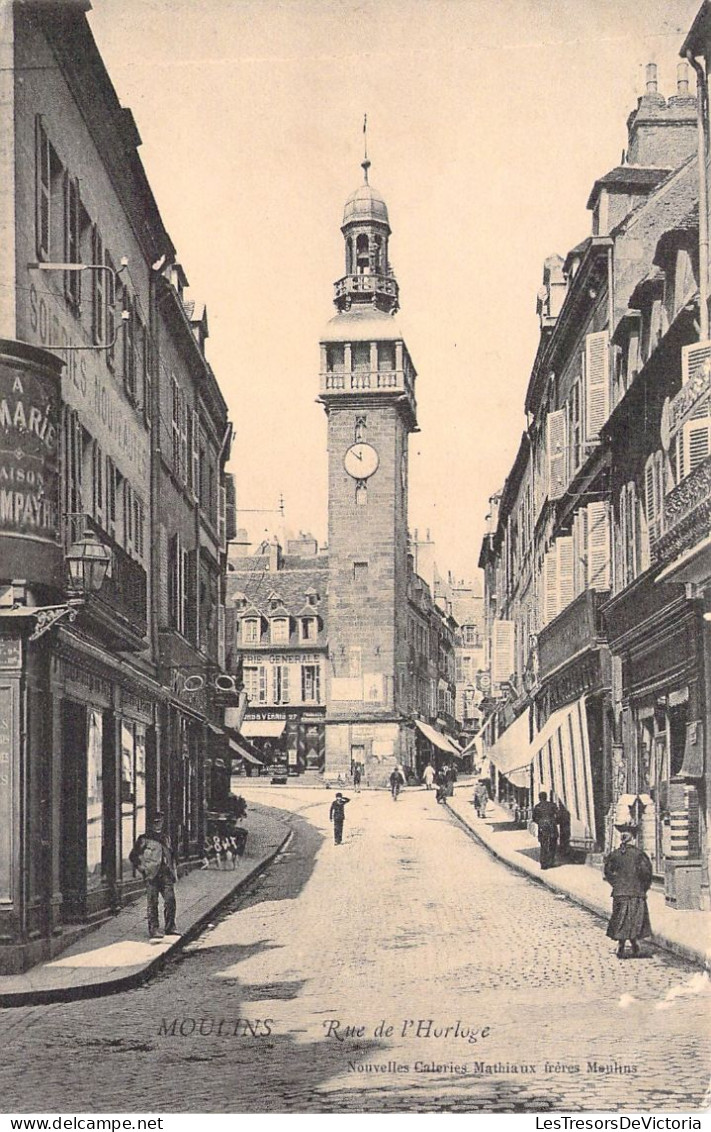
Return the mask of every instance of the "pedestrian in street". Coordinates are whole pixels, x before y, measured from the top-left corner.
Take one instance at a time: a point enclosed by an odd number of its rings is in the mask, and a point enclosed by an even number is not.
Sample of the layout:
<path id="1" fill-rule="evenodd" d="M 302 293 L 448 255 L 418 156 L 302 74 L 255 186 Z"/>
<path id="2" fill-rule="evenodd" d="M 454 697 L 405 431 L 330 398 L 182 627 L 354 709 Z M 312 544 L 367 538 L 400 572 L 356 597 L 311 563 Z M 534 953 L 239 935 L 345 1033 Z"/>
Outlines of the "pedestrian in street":
<path id="1" fill-rule="evenodd" d="M 405 782 L 404 776 L 397 765 L 395 766 L 389 777 L 391 792 L 393 800 L 397 800 L 399 793 Z"/>
<path id="2" fill-rule="evenodd" d="M 540 849 L 540 866 L 542 870 L 550 868 L 555 862 L 555 857 L 558 833 L 558 809 L 554 802 L 548 800 L 548 794 L 542 790 L 539 794 L 539 800 L 533 810 L 532 820 L 537 826 Z"/>
<path id="3" fill-rule="evenodd" d="M 560 797 L 557 802 L 558 814 L 558 828 L 559 832 L 558 841 L 558 849 L 561 856 L 567 858 L 570 852 L 571 820 L 571 814 Z"/>
<path id="4" fill-rule="evenodd" d="M 165 928 L 165 937 L 179 937 L 175 922 L 176 904 L 174 885 L 177 880 L 176 859 L 169 836 L 164 830 L 164 814 L 158 810 L 150 824 L 150 829 L 138 837 L 129 855 L 130 862 L 144 878 L 146 884 L 148 931 L 151 942 L 159 942 L 162 937 L 159 932 L 159 894 L 163 896 Z"/>
<path id="5" fill-rule="evenodd" d="M 422 775 L 422 779 L 428 791 L 430 791 L 435 778 L 435 772 L 430 762 L 427 763 Z"/>
<path id="6" fill-rule="evenodd" d="M 329 817 L 333 823 L 334 831 L 334 843 L 339 846 L 342 842 L 345 806 L 351 800 L 340 792 L 337 792 L 330 808 Z"/>
<path id="7" fill-rule="evenodd" d="M 485 816 L 489 798 L 488 790 L 485 782 L 480 779 L 475 788 L 473 799 L 477 817 L 481 818 Z"/>
<path id="8" fill-rule="evenodd" d="M 356 793 L 359 793 L 361 789 L 361 780 L 362 774 L 360 764 L 356 763 L 353 770 L 353 779 L 354 789 Z"/>
<path id="9" fill-rule="evenodd" d="M 622 834 L 620 846 L 604 860 L 604 877 L 612 887 L 612 912 L 607 929 L 607 936 L 618 941 L 617 958 L 625 958 L 625 940 L 630 939 L 632 957 L 636 957 L 640 954 L 637 940 L 651 936 L 652 932 L 647 903 L 646 894 L 651 884 L 653 872 L 651 860 L 635 843 L 638 828 L 631 824 L 615 826 Z"/>

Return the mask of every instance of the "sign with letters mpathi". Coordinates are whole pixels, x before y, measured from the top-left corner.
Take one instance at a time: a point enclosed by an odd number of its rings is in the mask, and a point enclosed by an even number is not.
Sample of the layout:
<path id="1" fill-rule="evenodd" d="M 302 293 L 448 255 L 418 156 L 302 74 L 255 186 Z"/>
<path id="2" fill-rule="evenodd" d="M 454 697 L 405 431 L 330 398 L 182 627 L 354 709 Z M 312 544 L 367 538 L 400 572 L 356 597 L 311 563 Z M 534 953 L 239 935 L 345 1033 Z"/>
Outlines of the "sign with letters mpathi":
<path id="1" fill-rule="evenodd" d="M 58 383 L 48 374 L 0 361 L 0 533 L 11 533 L 15 536 L 55 541 L 58 529 L 58 448 L 59 392 Z"/>

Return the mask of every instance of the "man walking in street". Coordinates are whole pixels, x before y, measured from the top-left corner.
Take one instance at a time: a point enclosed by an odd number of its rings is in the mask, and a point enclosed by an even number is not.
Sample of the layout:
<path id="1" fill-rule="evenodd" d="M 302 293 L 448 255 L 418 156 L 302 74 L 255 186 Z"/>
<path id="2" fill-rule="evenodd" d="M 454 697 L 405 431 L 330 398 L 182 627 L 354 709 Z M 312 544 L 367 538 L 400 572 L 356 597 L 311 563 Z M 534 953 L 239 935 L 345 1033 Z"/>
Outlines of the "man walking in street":
<path id="1" fill-rule="evenodd" d="M 480 779 L 475 787 L 473 800 L 477 816 L 480 818 L 485 816 L 489 799 L 488 790 L 485 782 Z"/>
<path id="2" fill-rule="evenodd" d="M 165 937 L 179 937 L 175 922 L 176 904 L 174 885 L 177 880 L 176 860 L 169 836 L 164 832 L 164 815 L 158 810 L 151 823 L 150 830 L 138 837 L 129 855 L 130 862 L 144 878 L 146 884 L 148 931 L 151 942 L 159 942 L 162 937 L 159 932 L 158 898 L 161 893 L 164 903 Z"/>
<path id="3" fill-rule="evenodd" d="M 395 766 L 389 778 L 392 797 L 396 801 L 400 791 L 405 782 L 404 776 L 397 766 Z"/>
<path id="4" fill-rule="evenodd" d="M 423 772 L 422 779 L 428 791 L 430 791 L 435 778 L 435 772 L 430 762 L 429 761 Z"/>
<path id="5" fill-rule="evenodd" d="M 330 820 L 333 822 L 334 832 L 334 843 L 339 846 L 342 842 L 345 805 L 351 800 L 340 792 L 337 792 L 335 798 L 331 804 L 329 815 Z"/>
<path id="6" fill-rule="evenodd" d="M 356 793 L 359 793 L 361 789 L 361 783 L 362 773 L 360 763 L 355 763 L 353 770 L 353 779 L 354 789 Z"/>
<path id="7" fill-rule="evenodd" d="M 550 868 L 554 864 L 558 833 L 558 809 L 554 802 L 548 800 L 548 794 L 542 790 L 539 794 L 539 800 L 532 813 L 532 821 L 537 825 L 540 848 L 540 866 L 542 870 Z"/>

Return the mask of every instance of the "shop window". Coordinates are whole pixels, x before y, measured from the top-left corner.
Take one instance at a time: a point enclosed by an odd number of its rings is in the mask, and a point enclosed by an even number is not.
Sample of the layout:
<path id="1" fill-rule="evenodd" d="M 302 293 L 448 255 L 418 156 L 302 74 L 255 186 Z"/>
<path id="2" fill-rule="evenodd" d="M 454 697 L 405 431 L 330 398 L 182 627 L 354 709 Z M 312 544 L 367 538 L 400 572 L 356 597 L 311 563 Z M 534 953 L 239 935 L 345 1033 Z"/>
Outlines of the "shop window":
<path id="1" fill-rule="evenodd" d="M 87 753 L 87 802 L 86 857 L 87 886 L 89 890 L 100 886 L 105 876 L 105 860 L 104 847 L 105 821 L 103 797 L 103 717 L 100 712 L 92 710 L 88 714 Z"/>
<path id="2" fill-rule="evenodd" d="M 124 876 L 131 876 L 131 867 L 128 857 L 135 840 L 145 829 L 146 790 L 145 775 L 145 728 L 142 724 L 122 719 L 120 728 L 121 738 L 121 845 Z"/>

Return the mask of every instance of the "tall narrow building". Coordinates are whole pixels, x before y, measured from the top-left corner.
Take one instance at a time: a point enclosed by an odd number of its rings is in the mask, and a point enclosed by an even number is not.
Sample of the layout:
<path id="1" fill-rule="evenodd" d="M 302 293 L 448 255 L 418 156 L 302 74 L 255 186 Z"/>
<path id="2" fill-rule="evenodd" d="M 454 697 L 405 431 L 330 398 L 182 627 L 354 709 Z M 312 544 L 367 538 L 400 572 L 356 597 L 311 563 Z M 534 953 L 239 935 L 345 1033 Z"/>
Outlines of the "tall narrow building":
<path id="1" fill-rule="evenodd" d="M 334 284 L 337 313 L 328 324 L 321 340 L 320 398 L 327 414 L 329 475 L 328 570 L 329 662 L 327 666 L 326 774 L 349 774 L 353 762 L 362 764 L 371 783 L 385 782 L 395 764 L 414 765 L 414 730 L 405 715 L 407 685 L 408 469 L 408 436 L 417 429 L 414 368 L 396 317 L 399 306 L 398 285 L 389 262 L 390 225 L 386 204 L 369 183 L 369 160 L 365 157 L 363 183 L 346 201 L 342 226 L 345 254 L 345 275 Z"/>

